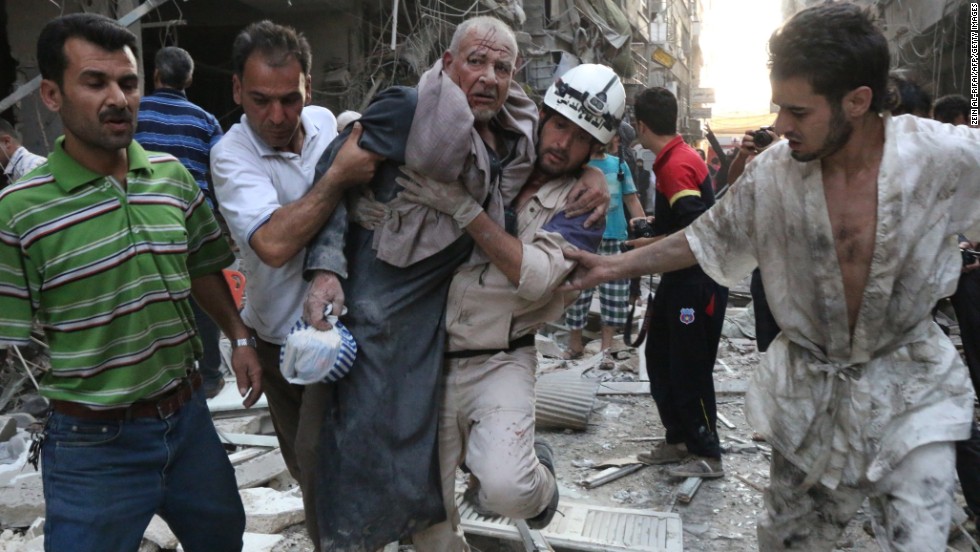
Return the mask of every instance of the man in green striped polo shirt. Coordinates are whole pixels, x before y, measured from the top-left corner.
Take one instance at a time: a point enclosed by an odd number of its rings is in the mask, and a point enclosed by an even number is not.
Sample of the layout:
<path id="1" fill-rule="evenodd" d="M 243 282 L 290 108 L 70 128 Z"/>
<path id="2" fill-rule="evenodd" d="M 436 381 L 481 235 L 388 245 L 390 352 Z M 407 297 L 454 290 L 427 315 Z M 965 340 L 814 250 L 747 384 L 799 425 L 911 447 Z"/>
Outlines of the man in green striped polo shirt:
<path id="1" fill-rule="evenodd" d="M 37 45 L 43 103 L 60 116 L 64 129 L 45 165 L 0 193 L 0 345 L 26 345 L 34 321 L 43 329 L 51 350 L 51 368 L 40 381 L 40 393 L 52 402 L 41 451 L 46 508 L 45 541 L 46 550 L 99 551 L 135 551 L 153 514 L 161 514 L 188 552 L 240 551 L 244 529 L 244 514 L 233 471 L 212 424 L 194 364 L 202 350 L 189 300 L 192 296 L 238 346 L 231 359 L 246 408 L 261 395 L 260 368 L 252 340 L 219 271 L 234 259 L 196 182 L 173 156 L 145 152 L 132 138 L 140 99 L 136 36 L 112 20 L 92 14 L 74 14 L 51 20 L 42 31 Z"/>

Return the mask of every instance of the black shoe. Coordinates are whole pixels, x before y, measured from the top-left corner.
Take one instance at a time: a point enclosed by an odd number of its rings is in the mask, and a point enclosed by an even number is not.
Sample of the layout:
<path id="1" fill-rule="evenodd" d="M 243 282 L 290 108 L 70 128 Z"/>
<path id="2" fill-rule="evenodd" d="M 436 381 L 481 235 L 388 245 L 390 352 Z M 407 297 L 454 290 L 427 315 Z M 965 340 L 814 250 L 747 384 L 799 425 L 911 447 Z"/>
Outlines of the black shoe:
<path id="1" fill-rule="evenodd" d="M 559 500 L 559 492 L 556 479 L 556 484 L 554 493 L 547 507 L 535 517 L 527 519 L 526 522 L 529 528 L 537 530 L 544 529 L 549 525 L 557 511 L 557 507 Z M 554 477 L 555 474 L 553 452 L 552 448 L 545 442 L 536 440 L 534 443 L 534 449 L 540 463 L 546 467 L 551 472 Z"/>

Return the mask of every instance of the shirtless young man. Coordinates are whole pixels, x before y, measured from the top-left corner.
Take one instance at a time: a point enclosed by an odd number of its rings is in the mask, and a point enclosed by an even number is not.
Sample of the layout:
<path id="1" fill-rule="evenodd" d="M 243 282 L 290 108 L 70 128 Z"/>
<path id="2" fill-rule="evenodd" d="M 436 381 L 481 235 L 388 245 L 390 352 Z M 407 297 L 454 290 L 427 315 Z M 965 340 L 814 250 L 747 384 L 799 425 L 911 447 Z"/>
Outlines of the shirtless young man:
<path id="1" fill-rule="evenodd" d="M 831 550 L 851 517 L 869 497 L 879 545 L 888 550 L 944 551 L 952 504 L 955 441 L 968 437 L 973 410 L 973 391 L 960 356 L 929 315 L 934 303 L 954 291 L 961 264 L 955 234 L 975 229 L 980 221 L 980 134 L 973 128 L 944 126 L 914 116 L 883 116 L 889 60 L 888 45 L 863 9 L 842 1 L 801 10 L 771 36 L 769 47 L 773 102 L 780 107 L 774 131 L 787 138 L 756 157 L 732 192 L 682 232 L 616 258 L 600 258 L 576 251 L 565 255 L 580 263 L 568 286 L 579 289 L 610 279 L 674 270 L 698 264 L 721 285 L 735 285 L 758 264 L 766 285 L 766 294 L 781 331 L 768 350 L 745 397 L 749 422 L 773 445 L 771 483 L 765 494 L 766 512 L 758 528 L 760 550 Z"/>

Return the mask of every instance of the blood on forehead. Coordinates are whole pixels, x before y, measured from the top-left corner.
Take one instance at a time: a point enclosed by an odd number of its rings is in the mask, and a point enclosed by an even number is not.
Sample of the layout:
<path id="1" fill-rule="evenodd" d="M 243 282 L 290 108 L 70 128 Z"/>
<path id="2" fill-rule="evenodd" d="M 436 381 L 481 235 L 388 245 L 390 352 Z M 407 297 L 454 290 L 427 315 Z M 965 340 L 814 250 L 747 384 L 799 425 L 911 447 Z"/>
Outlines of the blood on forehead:
<path id="1" fill-rule="evenodd" d="M 501 57 L 512 58 L 514 54 L 506 40 L 500 40 L 497 30 L 489 29 L 480 36 L 475 36 L 476 30 L 470 34 L 471 38 L 468 52 L 464 52 L 468 55 L 479 54 L 486 55 L 491 52 L 497 54 Z"/>

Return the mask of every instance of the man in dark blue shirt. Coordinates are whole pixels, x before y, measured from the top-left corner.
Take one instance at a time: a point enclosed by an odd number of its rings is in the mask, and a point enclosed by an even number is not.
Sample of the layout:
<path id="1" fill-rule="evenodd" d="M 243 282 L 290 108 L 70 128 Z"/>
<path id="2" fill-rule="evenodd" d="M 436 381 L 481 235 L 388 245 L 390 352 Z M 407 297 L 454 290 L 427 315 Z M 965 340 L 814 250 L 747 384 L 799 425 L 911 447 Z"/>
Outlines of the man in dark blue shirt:
<path id="1" fill-rule="evenodd" d="M 188 170 L 201 188 L 213 210 L 215 206 L 209 180 L 210 150 L 224 134 L 215 116 L 188 100 L 184 90 L 192 84 L 194 64 L 189 52 L 177 47 L 164 47 L 155 55 L 154 92 L 141 98 L 137 130 L 135 138 L 146 150 L 169 153 L 177 157 Z"/>
<path id="2" fill-rule="evenodd" d="M 187 51 L 177 47 L 164 47 L 155 56 L 154 93 L 141 98 L 135 139 L 147 150 L 169 153 L 178 159 L 191 174 L 203 192 L 211 208 L 217 213 L 214 195 L 209 183 L 210 150 L 224 134 L 215 116 L 188 100 L 184 91 L 192 82 L 194 63 Z M 225 383 L 220 369 L 221 362 L 218 326 L 191 300 L 199 333 L 204 345 L 204 352 L 199 364 L 208 398 L 216 396 Z"/>

